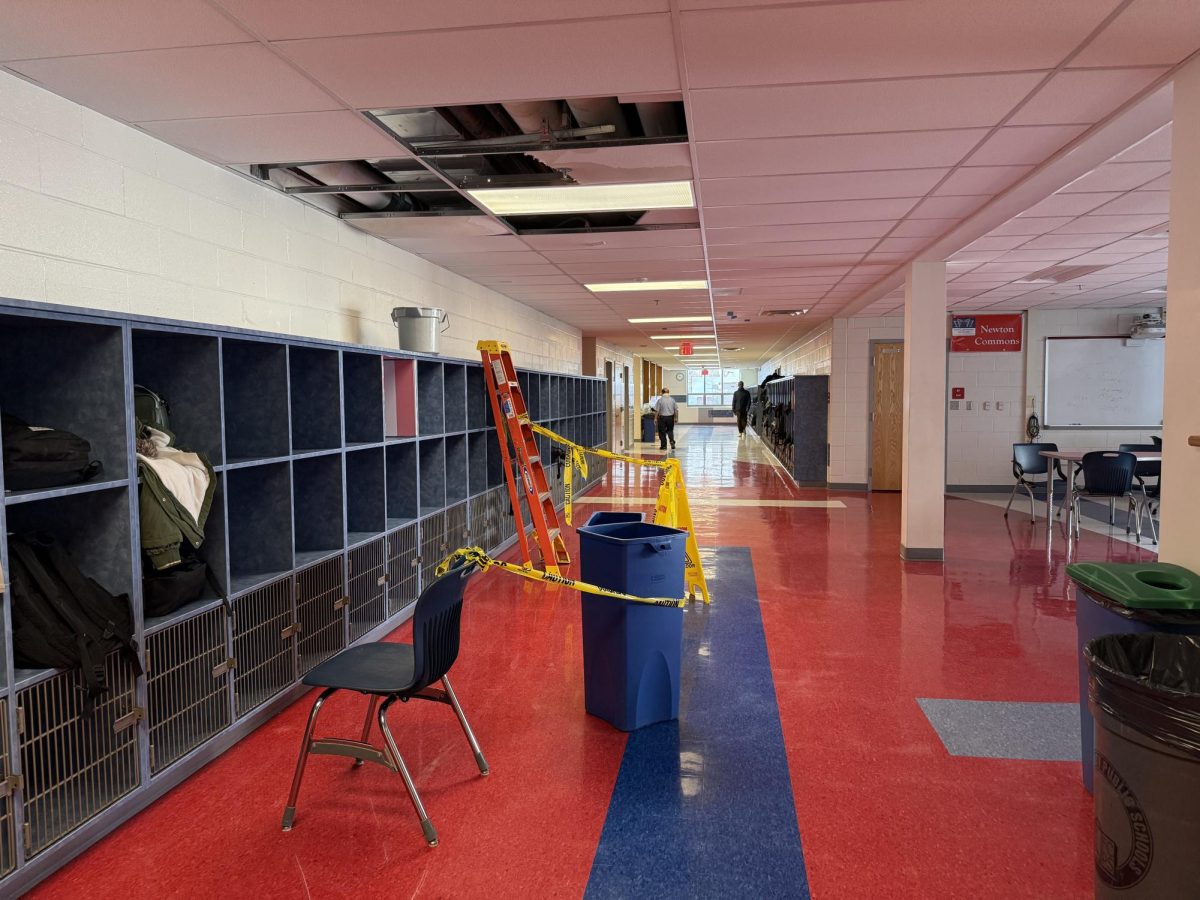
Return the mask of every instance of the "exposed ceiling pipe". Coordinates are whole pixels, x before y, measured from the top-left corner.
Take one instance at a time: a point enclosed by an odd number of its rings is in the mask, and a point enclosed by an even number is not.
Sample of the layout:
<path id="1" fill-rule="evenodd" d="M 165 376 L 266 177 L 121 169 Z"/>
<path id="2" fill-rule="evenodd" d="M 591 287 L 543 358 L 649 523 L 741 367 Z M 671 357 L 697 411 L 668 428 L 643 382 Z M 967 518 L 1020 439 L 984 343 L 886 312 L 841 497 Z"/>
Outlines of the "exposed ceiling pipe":
<path id="1" fill-rule="evenodd" d="M 511 136 L 519 133 L 520 127 L 502 105 L 463 105 L 437 108 L 440 115 L 456 129 L 465 140 L 476 140 Z M 492 155 L 487 161 L 495 174 L 506 175 L 543 174 L 553 171 L 531 157 L 520 153 Z"/>
<path id="2" fill-rule="evenodd" d="M 679 125 L 675 104 L 659 102 L 638 102 L 635 106 L 642 125 L 645 137 L 662 137 L 678 135 L 682 130 Z"/>
<path id="3" fill-rule="evenodd" d="M 545 130 L 554 131 L 563 128 L 563 113 L 558 102 L 551 101 L 526 101 L 522 102 L 508 102 L 502 105 L 524 134 L 538 134 Z"/>
<path id="4" fill-rule="evenodd" d="M 567 100 L 566 102 L 580 127 L 608 124 L 615 126 L 616 130 L 608 137 L 630 137 L 630 132 L 622 110 L 616 99 L 611 97 Z"/>
<path id="5" fill-rule="evenodd" d="M 348 162 L 333 162 L 295 168 L 326 185 L 362 185 L 388 182 L 373 167 L 361 162 L 346 161 Z M 378 211 L 387 208 L 391 203 L 391 198 L 388 194 L 356 193 L 343 195 L 349 197 L 366 208 Z"/>

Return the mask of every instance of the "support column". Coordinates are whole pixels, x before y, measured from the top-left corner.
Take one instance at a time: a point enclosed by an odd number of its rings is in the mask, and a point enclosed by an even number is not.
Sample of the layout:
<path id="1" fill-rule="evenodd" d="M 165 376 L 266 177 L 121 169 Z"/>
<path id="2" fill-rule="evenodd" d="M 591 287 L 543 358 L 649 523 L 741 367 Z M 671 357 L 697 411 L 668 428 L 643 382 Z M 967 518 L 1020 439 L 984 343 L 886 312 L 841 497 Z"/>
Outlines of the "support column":
<path id="1" fill-rule="evenodd" d="M 1167 292 L 1168 302 L 1168 323 L 1165 354 L 1165 366 L 1162 482 L 1165 487 L 1161 509 L 1159 558 L 1200 572 L 1200 446 L 1189 446 L 1189 437 L 1200 435 L 1200 404 L 1197 400 L 1197 387 L 1200 383 L 1200 245 L 1200 58 L 1179 71 L 1174 80 L 1174 99 Z"/>
<path id="2" fill-rule="evenodd" d="M 940 262 L 913 262 L 908 268 L 905 287 L 902 500 L 901 519 L 901 557 L 910 560 L 942 560 L 944 555 L 945 425 L 947 330 L 946 264 Z"/>

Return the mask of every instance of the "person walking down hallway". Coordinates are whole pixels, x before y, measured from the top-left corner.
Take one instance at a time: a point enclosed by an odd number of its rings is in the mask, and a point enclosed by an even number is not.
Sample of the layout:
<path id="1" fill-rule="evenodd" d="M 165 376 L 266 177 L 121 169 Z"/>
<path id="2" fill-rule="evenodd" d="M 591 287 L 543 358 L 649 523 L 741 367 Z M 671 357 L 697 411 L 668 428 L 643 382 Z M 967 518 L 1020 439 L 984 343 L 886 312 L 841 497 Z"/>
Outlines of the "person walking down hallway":
<path id="1" fill-rule="evenodd" d="M 676 447 L 674 432 L 677 413 L 677 403 L 670 395 L 668 388 L 663 388 L 662 393 L 655 405 L 655 417 L 661 450 L 666 450 L 669 440 L 671 450 Z"/>
<path id="2" fill-rule="evenodd" d="M 736 417 L 739 436 L 744 436 L 751 402 L 751 394 L 744 386 L 744 382 L 738 381 L 738 387 L 732 398 L 732 410 Z"/>

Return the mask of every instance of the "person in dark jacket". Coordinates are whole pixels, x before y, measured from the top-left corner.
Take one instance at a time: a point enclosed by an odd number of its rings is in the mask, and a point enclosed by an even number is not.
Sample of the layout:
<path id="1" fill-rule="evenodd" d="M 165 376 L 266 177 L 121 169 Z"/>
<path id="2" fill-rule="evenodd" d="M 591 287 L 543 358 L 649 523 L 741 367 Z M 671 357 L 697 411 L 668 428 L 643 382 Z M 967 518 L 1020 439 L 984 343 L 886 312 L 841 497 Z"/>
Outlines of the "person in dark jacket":
<path id="1" fill-rule="evenodd" d="M 751 403 L 751 394 L 744 386 L 743 382 L 739 381 L 738 386 L 732 397 L 732 410 L 736 417 L 739 435 L 744 437 L 747 419 Z"/>

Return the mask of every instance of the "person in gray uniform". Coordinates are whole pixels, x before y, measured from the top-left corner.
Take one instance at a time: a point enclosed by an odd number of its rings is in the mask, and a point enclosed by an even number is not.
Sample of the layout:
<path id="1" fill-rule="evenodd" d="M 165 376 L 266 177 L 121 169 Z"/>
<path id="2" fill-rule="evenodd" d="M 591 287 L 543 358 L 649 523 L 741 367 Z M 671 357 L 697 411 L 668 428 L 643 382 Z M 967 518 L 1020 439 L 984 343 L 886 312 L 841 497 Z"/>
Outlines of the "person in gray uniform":
<path id="1" fill-rule="evenodd" d="M 660 449 L 666 451 L 669 439 L 671 450 L 676 447 L 674 430 L 677 414 L 677 402 L 670 396 L 669 389 L 663 388 L 662 393 L 655 407 L 655 415 L 657 430 L 660 441 Z"/>

